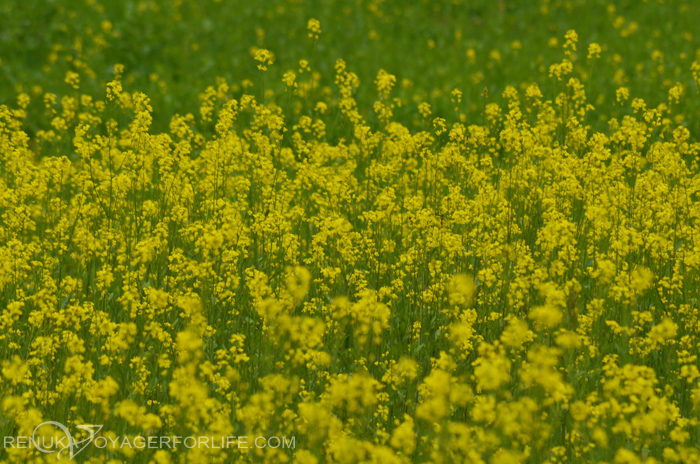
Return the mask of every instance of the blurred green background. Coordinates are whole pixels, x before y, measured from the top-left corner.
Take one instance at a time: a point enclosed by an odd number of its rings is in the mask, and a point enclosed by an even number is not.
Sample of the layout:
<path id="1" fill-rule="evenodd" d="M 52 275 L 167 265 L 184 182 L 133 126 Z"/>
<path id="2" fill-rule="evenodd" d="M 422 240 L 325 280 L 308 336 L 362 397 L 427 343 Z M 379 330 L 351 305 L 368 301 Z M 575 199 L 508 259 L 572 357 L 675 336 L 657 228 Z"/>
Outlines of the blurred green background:
<path id="1" fill-rule="evenodd" d="M 125 91 L 142 91 L 150 96 L 154 110 L 154 130 L 165 130 L 173 114 L 198 113 L 198 95 L 221 76 L 240 94 L 245 91 L 261 98 L 263 82 L 251 54 L 251 47 L 267 48 L 275 54 L 275 62 L 263 79 L 269 98 L 283 98 L 282 74 L 290 69 L 299 74 L 299 60 L 308 60 L 312 70 L 320 72 L 320 87 L 305 101 L 296 102 L 296 111 L 333 95 L 334 63 L 341 57 L 362 82 L 357 94 L 360 110 L 369 115 L 377 94 L 373 81 L 380 68 L 397 76 L 397 85 L 391 96 L 401 98 L 403 105 L 394 111 L 397 119 L 410 126 L 421 125 L 417 104 L 424 101 L 431 104 L 434 116 L 457 120 L 450 94 L 457 87 L 464 95 L 460 108 L 469 122 L 480 123 L 483 89 L 488 87 L 492 101 L 498 101 L 506 84 L 520 88 L 531 82 L 539 83 L 546 98 L 553 99 L 563 87 L 548 76 L 549 66 L 563 59 L 564 34 L 570 29 L 577 30 L 579 41 L 574 74 L 585 83 L 590 102 L 598 109 L 587 123 L 604 127 L 605 114 L 614 116 L 615 90 L 621 86 L 629 87 L 632 98 L 643 97 L 650 108 L 667 101 L 667 89 L 681 81 L 688 93 L 697 91 L 689 67 L 700 51 L 695 22 L 700 15 L 700 1 L 629 0 L 614 2 L 595 0 L 569 0 L 379 1 L 357 0 L 344 2 L 285 0 L 242 1 L 238 0 L 155 1 L 149 0 L 6 0 L 0 3 L 0 104 L 14 104 L 19 91 L 38 97 L 43 91 L 61 95 L 74 91 L 64 80 L 67 70 L 80 73 L 80 91 L 101 100 L 115 63 L 125 64 Z M 322 32 L 318 43 L 308 37 L 306 26 L 310 17 L 321 21 Z M 697 105 L 686 99 L 681 111 L 697 130 Z M 589 43 L 599 42 L 604 51 L 593 67 L 586 57 Z M 44 123 L 28 117 L 27 130 Z M 298 75 L 299 83 L 308 78 L 309 72 Z M 41 99 L 33 98 L 32 105 L 41 108 Z M 246 79 L 255 84 L 249 89 L 242 85 Z"/>

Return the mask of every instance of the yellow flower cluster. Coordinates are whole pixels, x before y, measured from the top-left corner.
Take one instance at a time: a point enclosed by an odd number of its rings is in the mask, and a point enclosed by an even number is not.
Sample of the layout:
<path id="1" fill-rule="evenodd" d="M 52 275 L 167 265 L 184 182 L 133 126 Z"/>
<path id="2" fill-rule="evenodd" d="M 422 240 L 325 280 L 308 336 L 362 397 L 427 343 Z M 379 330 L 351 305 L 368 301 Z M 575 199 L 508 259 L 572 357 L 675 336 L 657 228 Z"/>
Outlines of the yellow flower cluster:
<path id="1" fill-rule="evenodd" d="M 0 432 L 28 434 L 45 419 L 72 424 L 105 424 L 102 435 L 202 435 L 216 440 L 233 435 L 295 437 L 296 448 L 143 450 L 117 449 L 92 451 L 90 462 L 201 462 L 336 463 L 698 462 L 700 421 L 700 221 L 700 144 L 675 108 L 679 100 L 698 97 L 679 83 L 659 105 L 633 98 L 627 87 L 617 89 L 618 113 L 609 117 L 607 132 L 592 131 L 584 76 L 575 77 L 576 32 L 566 33 L 563 59 L 550 68 L 557 94 L 533 84 L 504 88 L 498 101 L 485 102 L 482 125 L 450 120 L 420 100 L 410 109 L 427 130 L 413 132 L 393 117 L 401 102 L 389 98 L 397 77 L 381 69 L 376 78 L 375 117 L 362 111 L 353 95 L 361 83 L 341 59 L 336 64 L 335 91 L 319 91 L 320 76 L 304 61 L 299 72 L 283 75 L 290 104 L 286 109 L 221 80 L 201 93 L 200 113 L 173 116 L 167 133 L 152 132 L 153 110 L 146 94 L 124 91 L 121 65 L 103 95 L 79 95 L 79 74 L 65 75 L 75 96 L 42 95 L 43 108 L 50 116 L 46 127 L 31 135 L 25 127 L 30 96 L 21 94 L 16 107 L 0 106 L 0 428 Z M 40 462 L 34 449 L 0 451 L 2 462 Z M 275 61 L 267 49 L 252 54 L 261 72 Z M 326 132 L 331 125 L 346 127 L 346 135 L 334 141 Z M 309 35 L 317 41 L 321 23 L 308 22 Z M 463 96 L 456 88 L 450 96 L 458 112 Z M 587 57 L 598 58 L 602 47 L 591 43 Z M 313 99 L 305 112 L 298 99 Z"/>

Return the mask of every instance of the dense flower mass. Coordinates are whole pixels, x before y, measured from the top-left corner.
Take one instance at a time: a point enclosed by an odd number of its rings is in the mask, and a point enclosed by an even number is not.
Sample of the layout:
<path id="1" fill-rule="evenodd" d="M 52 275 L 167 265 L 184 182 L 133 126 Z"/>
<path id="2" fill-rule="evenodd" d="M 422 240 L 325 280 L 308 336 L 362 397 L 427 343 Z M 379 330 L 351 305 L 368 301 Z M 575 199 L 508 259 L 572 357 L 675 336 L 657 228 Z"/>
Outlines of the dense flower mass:
<path id="1" fill-rule="evenodd" d="M 373 82 L 363 83 L 343 59 L 334 63 L 333 88 L 320 92 L 321 73 L 307 60 L 282 75 L 283 99 L 267 92 L 277 56 L 266 48 L 256 48 L 248 58 L 259 79 L 240 86 L 221 78 L 200 93 L 200 107 L 171 118 L 168 132 L 153 130 L 154 110 L 148 95 L 128 88 L 121 64 L 99 95 L 81 92 L 81 72 L 65 74 L 66 95 L 19 93 L 15 103 L 0 106 L 0 435 L 30 437 L 40 423 L 105 424 L 99 434 L 110 446 L 85 449 L 81 463 L 150 462 L 383 463 L 613 463 L 700 462 L 700 198 L 700 145 L 683 107 L 697 106 L 700 60 L 690 67 L 695 82 L 673 83 L 656 106 L 617 85 L 615 113 L 601 115 L 590 100 L 587 80 L 578 63 L 592 67 L 606 50 L 569 30 L 562 39 L 561 57 L 547 67 L 549 88 L 527 81 L 521 87 L 506 86 L 495 97 L 485 90 L 479 123 L 460 113 L 463 89 L 447 91 L 458 117 L 450 119 L 423 100 L 413 106 L 415 125 L 394 115 L 406 102 L 394 95 L 400 82 L 391 72 L 379 68 Z M 112 445 L 118 440 L 152 436 L 205 436 L 215 444 L 230 436 L 294 438 L 294 447 L 223 447 L 203 446 L 155 449 Z M 57 456 L 26 447 L 4 446 L 0 462 L 56 462 Z M 47 122 L 40 130 L 27 130 L 30 104 L 38 99 Z M 305 20 L 307 36 L 317 44 L 326 26 L 314 18 Z M 370 110 L 357 103 L 361 84 L 375 92 Z M 591 128 L 592 119 L 606 122 L 602 130 Z"/>

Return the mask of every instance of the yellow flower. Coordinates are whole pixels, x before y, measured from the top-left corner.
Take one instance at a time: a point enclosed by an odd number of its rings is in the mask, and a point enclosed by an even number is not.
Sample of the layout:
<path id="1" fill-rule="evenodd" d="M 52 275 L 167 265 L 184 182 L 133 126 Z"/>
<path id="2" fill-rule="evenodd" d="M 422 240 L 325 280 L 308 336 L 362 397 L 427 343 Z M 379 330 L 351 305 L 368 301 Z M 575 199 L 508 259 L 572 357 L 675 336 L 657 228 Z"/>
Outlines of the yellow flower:
<path id="1" fill-rule="evenodd" d="M 593 59 L 600 58 L 600 54 L 602 50 L 599 44 L 597 43 L 591 43 L 588 48 L 588 59 Z"/>
<path id="2" fill-rule="evenodd" d="M 300 303 L 308 293 L 311 279 L 311 273 L 304 267 L 297 266 L 296 268 L 287 268 L 287 289 L 293 299 L 294 305 L 296 305 Z"/>
<path id="3" fill-rule="evenodd" d="M 262 71 L 266 71 L 268 69 L 267 66 L 272 65 L 273 61 L 273 57 L 272 53 L 268 50 L 264 49 L 257 49 L 254 54 L 254 58 L 258 63 L 258 69 Z"/>
<path id="4" fill-rule="evenodd" d="M 294 72 L 292 71 L 288 71 L 284 74 L 283 79 L 283 81 L 287 87 L 297 87 L 296 80 L 296 76 Z"/>
<path id="5" fill-rule="evenodd" d="M 668 318 L 664 318 L 660 323 L 652 327 L 651 331 L 649 333 L 649 337 L 653 340 L 658 343 L 663 343 L 667 340 L 671 339 L 675 337 L 677 333 L 678 327 L 675 323 Z"/>
<path id="6" fill-rule="evenodd" d="M 473 279 L 469 276 L 462 274 L 457 274 L 452 277 L 448 286 L 449 301 L 450 305 L 454 305 L 465 306 L 470 304 L 474 295 L 476 290 L 476 286 Z"/>
<path id="7" fill-rule="evenodd" d="M 538 306 L 531 309 L 528 317 L 536 322 L 540 326 L 547 329 L 553 328 L 560 324 L 563 318 L 563 312 L 558 308 L 550 304 Z"/>
<path id="8" fill-rule="evenodd" d="M 564 46 L 565 49 L 569 48 L 574 51 L 576 51 L 576 44 L 578 40 L 578 36 L 575 30 L 570 30 L 565 34 L 565 38 L 566 40 Z M 570 53 L 567 49 L 567 56 Z"/>
<path id="9" fill-rule="evenodd" d="M 394 86 L 396 82 L 396 77 L 388 73 L 384 70 L 380 69 L 376 78 L 375 83 L 379 92 L 380 98 L 387 98 L 391 90 Z"/>
<path id="10" fill-rule="evenodd" d="M 404 415 L 404 420 L 399 424 L 398 418 L 396 421 L 398 426 L 393 430 L 390 442 L 391 446 L 405 455 L 410 456 L 413 452 L 415 450 L 416 442 L 414 426 L 414 422 L 410 415 Z"/>
<path id="11" fill-rule="evenodd" d="M 511 362 L 497 350 L 494 346 L 487 344 L 483 344 L 479 346 L 479 357 L 472 364 L 474 367 L 474 374 L 477 380 L 479 388 L 483 390 L 496 390 L 503 384 L 511 380 L 510 373 Z"/>
<path id="12" fill-rule="evenodd" d="M 530 330 L 526 322 L 516 318 L 511 318 L 508 325 L 501 335 L 500 340 L 504 345 L 517 349 L 519 349 L 526 343 L 534 340 L 536 335 Z"/>
<path id="13" fill-rule="evenodd" d="M 65 78 L 65 82 L 72 86 L 75 90 L 79 89 L 79 75 L 76 73 L 72 71 L 68 71 L 66 74 Z"/>
<path id="14" fill-rule="evenodd" d="M 427 119 L 432 113 L 430 109 L 430 105 L 428 103 L 424 102 L 418 105 L 418 109 L 422 116 Z"/>
<path id="15" fill-rule="evenodd" d="M 318 19 L 309 19 L 307 24 L 307 28 L 309 32 L 309 38 L 311 38 L 317 41 L 319 37 L 321 32 L 321 28 L 320 21 L 316 20 Z"/>

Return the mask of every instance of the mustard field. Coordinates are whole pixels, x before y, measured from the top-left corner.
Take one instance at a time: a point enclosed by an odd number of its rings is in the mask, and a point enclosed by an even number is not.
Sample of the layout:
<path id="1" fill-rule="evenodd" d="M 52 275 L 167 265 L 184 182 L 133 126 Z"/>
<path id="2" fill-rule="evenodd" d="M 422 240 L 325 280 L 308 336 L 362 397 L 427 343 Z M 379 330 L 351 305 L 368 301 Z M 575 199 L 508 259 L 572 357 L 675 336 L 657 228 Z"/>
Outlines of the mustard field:
<path id="1" fill-rule="evenodd" d="M 337 2 L 202 0 L 7 0 L 0 11 L 0 463 L 204 463 L 337 464 L 700 463 L 700 38 L 695 21 L 700 14 L 698 1 L 647 0 L 429 1 L 365 0 Z"/>

